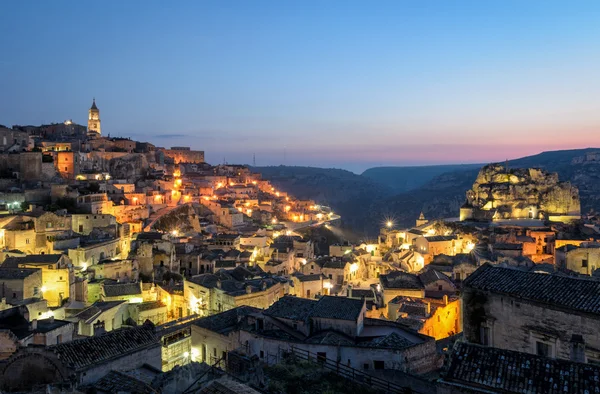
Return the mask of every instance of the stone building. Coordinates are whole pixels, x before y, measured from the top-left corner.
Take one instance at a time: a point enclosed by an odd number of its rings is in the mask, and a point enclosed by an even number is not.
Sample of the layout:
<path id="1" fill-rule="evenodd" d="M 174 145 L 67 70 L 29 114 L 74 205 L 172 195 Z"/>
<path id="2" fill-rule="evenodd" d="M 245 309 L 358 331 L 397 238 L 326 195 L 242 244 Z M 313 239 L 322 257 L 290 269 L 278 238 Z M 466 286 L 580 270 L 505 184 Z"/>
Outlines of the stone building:
<path id="1" fill-rule="evenodd" d="M 196 163 L 194 164 L 204 163 L 204 151 L 196 151 L 192 150 L 188 147 L 173 147 L 170 149 L 161 149 L 165 156 L 173 160 L 174 164 L 185 163 Z"/>
<path id="2" fill-rule="evenodd" d="M 380 277 L 380 282 L 383 300 L 383 306 L 388 305 L 391 300 L 399 296 L 403 296 L 419 298 L 425 298 L 425 287 L 417 275 L 412 274 L 400 271 L 393 271 L 388 274 L 382 275 Z"/>
<path id="3" fill-rule="evenodd" d="M 42 286 L 39 290 L 43 298 L 48 301 L 48 306 L 52 306 L 57 307 L 62 306 L 65 301 L 75 299 L 75 278 L 70 260 L 67 256 L 59 254 L 48 254 L 44 255 L 28 255 L 24 257 L 7 257 L 1 267 L 4 268 L 38 269 L 42 271 Z"/>
<path id="4" fill-rule="evenodd" d="M 89 235 L 94 228 L 101 227 L 116 226 L 117 222 L 115 216 L 107 214 L 71 214 L 71 227 L 72 231 L 84 235 Z"/>
<path id="5" fill-rule="evenodd" d="M 580 245 L 581 246 L 565 245 L 555 249 L 555 263 L 558 268 L 575 272 L 585 275 L 592 275 L 600 266 L 600 244 L 587 242 Z"/>
<path id="6" fill-rule="evenodd" d="M 112 370 L 127 371 L 139 368 L 146 364 L 160 370 L 161 366 L 161 349 L 159 339 L 152 324 L 144 324 L 143 326 L 109 332 L 104 335 L 81 339 L 45 348 L 35 347 L 21 348 L 0 366 L 0 389 L 7 391 L 21 391 L 30 392 L 34 387 L 52 383 L 78 386 L 94 383 Z"/>
<path id="7" fill-rule="evenodd" d="M 262 363 L 271 364 L 280 362 L 285 353 L 294 349 L 311 352 L 314 356 L 361 370 L 397 370 L 405 372 L 425 373 L 435 369 L 438 363 L 434 339 L 406 329 L 397 323 L 365 317 L 366 309 L 364 300 L 325 296 L 317 301 L 288 296 L 283 298 L 264 311 L 243 307 L 201 319 L 193 327 L 193 350 L 202 360 L 215 361 L 228 357 L 227 353 L 233 350 L 248 357 L 257 357 Z"/>
<path id="8" fill-rule="evenodd" d="M 88 137 L 92 135 L 96 138 L 101 136 L 101 127 L 100 114 L 99 110 L 96 105 L 94 98 L 93 103 L 91 107 L 88 112 Z"/>
<path id="9" fill-rule="evenodd" d="M 280 298 L 289 293 L 289 282 L 284 278 L 267 275 L 255 276 L 241 266 L 229 272 L 221 271 L 211 274 L 205 274 L 196 276 L 184 282 L 184 297 L 189 303 L 189 315 L 194 313 L 203 315 L 217 313 L 245 305 L 261 308 L 267 308 Z M 243 274 L 244 270 L 248 274 Z"/>
<path id="10" fill-rule="evenodd" d="M 431 298 L 415 298 L 398 296 L 389 302 L 387 310 L 388 319 L 398 322 L 409 327 L 422 334 L 433 337 L 437 340 L 443 339 L 462 332 L 461 313 L 460 299 L 456 297 L 451 298 L 447 296 L 441 299 Z"/>
<path id="11" fill-rule="evenodd" d="M 0 297 L 10 302 L 22 301 L 26 299 L 41 297 L 42 281 L 42 273 L 40 269 L 22 268 L 0 268 Z"/>
<path id="12" fill-rule="evenodd" d="M 61 151 L 55 153 L 55 167 L 60 176 L 65 179 L 74 180 L 79 173 L 80 169 L 79 155 L 77 152 L 69 151 Z"/>
<path id="13" fill-rule="evenodd" d="M 463 330 L 465 340 L 472 343 L 544 356 L 553 358 L 583 362 L 600 362 L 600 304 L 599 300 L 600 282 L 592 280 L 530 272 L 524 272 L 516 269 L 495 267 L 486 263 L 463 282 Z"/>

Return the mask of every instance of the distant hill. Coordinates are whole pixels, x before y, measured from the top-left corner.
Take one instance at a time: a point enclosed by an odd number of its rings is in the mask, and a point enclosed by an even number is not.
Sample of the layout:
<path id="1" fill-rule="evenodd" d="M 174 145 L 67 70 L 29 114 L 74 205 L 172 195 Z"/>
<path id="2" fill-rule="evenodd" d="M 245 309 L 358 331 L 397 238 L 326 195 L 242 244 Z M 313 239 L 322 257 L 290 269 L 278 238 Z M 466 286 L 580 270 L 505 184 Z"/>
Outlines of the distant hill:
<path id="1" fill-rule="evenodd" d="M 458 171 L 464 171 L 479 168 L 484 164 L 461 164 L 457 165 L 442 165 L 422 166 L 392 167 L 376 167 L 365 170 L 361 175 L 377 182 L 388 186 L 397 193 L 415 189 L 425 184 L 435 177 L 444 173 Z"/>
<path id="2" fill-rule="evenodd" d="M 252 167 L 253 171 L 261 173 L 264 179 L 270 180 L 277 188 L 290 193 L 299 199 L 311 199 L 320 204 L 330 206 L 342 216 L 343 226 L 353 230 L 357 236 L 363 238 L 368 226 L 371 221 L 366 216 L 370 211 L 370 205 L 377 201 L 393 195 L 394 191 L 389 187 L 357 174 L 345 170 L 310 167 L 288 166 L 273 166 L 269 167 Z"/>
<path id="3" fill-rule="evenodd" d="M 390 180 L 376 181 L 382 172 L 377 168 L 367 170 L 371 176 L 358 175 L 342 170 L 305 167 L 261 167 L 254 169 L 262 173 L 264 178 L 272 181 L 278 187 L 302 198 L 310 198 L 324 204 L 328 204 L 342 215 L 345 226 L 360 234 L 374 236 L 386 218 L 393 218 L 397 225 L 405 227 L 412 225 L 422 210 L 428 219 L 458 217 L 460 207 L 465 199 L 465 193 L 472 185 L 480 168 L 478 164 L 463 166 L 432 166 L 440 168 L 452 168 L 452 170 L 433 175 L 437 171 L 420 167 L 389 167 L 390 174 L 397 174 L 400 184 L 390 184 Z M 587 212 L 591 209 L 600 212 L 600 147 L 574 150 L 552 151 L 508 161 L 509 167 L 540 167 L 552 172 L 558 172 L 560 180 L 569 181 L 579 188 L 582 212 Z M 406 187 L 407 180 L 416 177 L 409 172 L 417 174 L 424 178 L 431 176 L 428 180 L 410 191 L 396 192 Z M 596 160 L 594 152 L 599 152 Z"/>

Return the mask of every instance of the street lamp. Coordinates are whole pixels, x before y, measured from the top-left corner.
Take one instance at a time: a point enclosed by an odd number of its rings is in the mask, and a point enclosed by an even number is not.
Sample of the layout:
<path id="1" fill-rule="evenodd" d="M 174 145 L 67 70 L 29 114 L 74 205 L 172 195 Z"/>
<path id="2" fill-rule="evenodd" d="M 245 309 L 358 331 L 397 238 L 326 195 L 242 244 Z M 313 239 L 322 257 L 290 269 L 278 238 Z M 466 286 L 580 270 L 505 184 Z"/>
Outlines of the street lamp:
<path id="1" fill-rule="evenodd" d="M 387 221 L 386 226 L 389 228 L 393 227 L 393 222 L 391 221 Z"/>

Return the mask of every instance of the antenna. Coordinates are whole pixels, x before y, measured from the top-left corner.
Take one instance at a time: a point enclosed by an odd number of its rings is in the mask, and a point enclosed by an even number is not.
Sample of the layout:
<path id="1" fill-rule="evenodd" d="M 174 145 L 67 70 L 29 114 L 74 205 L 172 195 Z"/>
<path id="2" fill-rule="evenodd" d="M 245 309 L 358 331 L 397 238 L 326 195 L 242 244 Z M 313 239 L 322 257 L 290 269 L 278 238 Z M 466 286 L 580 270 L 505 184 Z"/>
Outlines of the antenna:
<path id="1" fill-rule="evenodd" d="M 253 166 L 256 167 L 256 157 L 254 152 L 253 157 Z"/>

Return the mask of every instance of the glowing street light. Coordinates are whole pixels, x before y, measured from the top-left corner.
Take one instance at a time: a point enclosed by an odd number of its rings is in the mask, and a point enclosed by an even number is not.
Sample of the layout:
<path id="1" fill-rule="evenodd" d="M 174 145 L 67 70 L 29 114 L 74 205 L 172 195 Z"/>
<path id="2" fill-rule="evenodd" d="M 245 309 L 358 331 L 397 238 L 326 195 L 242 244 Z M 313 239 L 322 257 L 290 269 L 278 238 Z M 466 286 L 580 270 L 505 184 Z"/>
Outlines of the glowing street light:
<path id="1" fill-rule="evenodd" d="M 172 230 L 171 234 L 175 237 L 177 237 L 179 233 L 178 232 L 177 230 Z"/>
<path id="2" fill-rule="evenodd" d="M 389 228 L 393 227 L 393 222 L 391 221 L 387 221 L 386 226 Z"/>

